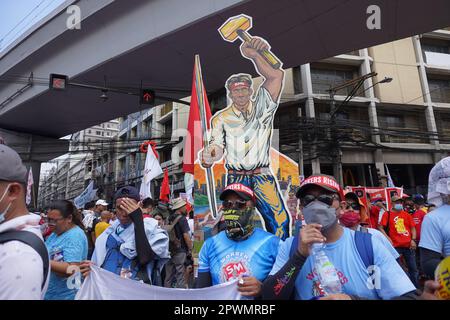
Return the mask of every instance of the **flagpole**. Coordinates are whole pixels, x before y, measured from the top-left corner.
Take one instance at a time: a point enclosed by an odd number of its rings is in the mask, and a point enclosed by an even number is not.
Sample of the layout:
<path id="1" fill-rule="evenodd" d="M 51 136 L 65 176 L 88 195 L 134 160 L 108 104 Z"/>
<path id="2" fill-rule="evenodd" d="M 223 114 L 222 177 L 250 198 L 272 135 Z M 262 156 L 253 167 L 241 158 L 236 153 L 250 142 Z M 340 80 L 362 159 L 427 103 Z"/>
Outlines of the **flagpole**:
<path id="1" fill-rule="evenodd" d="M 33 202 L 35 210 L 37 210 L 37 207 L 36 198 L 34 185 L 31 186 L 32 190 L 32 194 Z"/>
<path id="2" fill-rule="evenodd" d="M 195 55 L 196 85 L 196 91 L 197 99 L 199 106 L 200 116 L 202 128 L 203 138 L 203 144 L 205 148 L 209 146 L 208 132 L 207 127 L 207 121 L 206 116 L 204 99 L 203 82 L 200 62 L 200 58 L 198 54 Z M 216 199 L 215 190 L 213 171 L 212 167 L 206 168 L 206 173 L 207 191 L 210 204 L 212 211 L 213 218 L 216 219 L 217 215 Z"/>

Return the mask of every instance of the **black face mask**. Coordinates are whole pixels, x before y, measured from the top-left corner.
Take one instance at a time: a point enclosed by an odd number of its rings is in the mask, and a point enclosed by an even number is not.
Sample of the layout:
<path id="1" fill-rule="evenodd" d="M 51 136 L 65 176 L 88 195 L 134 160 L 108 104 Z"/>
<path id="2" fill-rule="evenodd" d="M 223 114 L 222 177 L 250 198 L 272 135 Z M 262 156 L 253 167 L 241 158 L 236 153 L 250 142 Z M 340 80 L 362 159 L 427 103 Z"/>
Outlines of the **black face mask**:
<path id="1" fill-rule="evenodd" d="M 254 214 L 254 208 L 248 207 L 240 210 L 232 209 L 228 209 L 224 211 L 223 215 L 226 226 L 226 230 L 225 231 L 228 238 L 235 241 L 245 240 L 251 235 L 254 229 L 252 218 Z"/>
<path id="2" fill-rule="evenodd" d="M 336 209 L 320 201 L 313 201 L 306 206 L 303 210 L 304 219 L 307 224 L 316 223 L 322 225 L 322 232 L 325 232 L 335 224 L 337 223 Z"/>

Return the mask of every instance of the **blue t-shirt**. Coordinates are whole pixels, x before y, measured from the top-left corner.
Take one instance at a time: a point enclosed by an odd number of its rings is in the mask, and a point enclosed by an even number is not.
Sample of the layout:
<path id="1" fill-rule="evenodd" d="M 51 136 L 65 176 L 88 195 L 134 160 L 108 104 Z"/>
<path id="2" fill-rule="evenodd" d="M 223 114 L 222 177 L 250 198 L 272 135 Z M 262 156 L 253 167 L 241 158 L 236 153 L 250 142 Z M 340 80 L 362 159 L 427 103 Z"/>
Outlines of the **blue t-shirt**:
<path id="1" fill-rule="evenodd" d="M 373 228 L 367 228 L 368 232 L 369 233 L 374 237 L 381 241 L 388 251 L 392 254 L 395 259 L 399 258 L 400 255 L 399 254 L 392 245 L 384 234 L 380 232 L 380 231 Z M 360 231 L 361 231 L 361 227 L 359 226 L 357 230 Z"/>
<path id="2" fill-rule="evenodd" d="M 88 249 L 88 242 L 84 232 L 80 227 L 76 226 L 58 236 L 56 233 L 52 233 L 48 238 L 45 243 L 49 253 L 51 260 L 62 262 L 80 262 L 87 259 Z M 75 289 L 69 289 L 68 284 L 68 278 L 58 276 L 53 272 L 51 272 L 48 289 L 45 296 L 45 300 L 74 300 L 77 290 Z"/>
<path id="3" fill-rule="evenodd" d="M 272 234 L 255 227 L 253 234 L 247 239 L 243 241 L 234 241 L 229 239 L 224 230 L 215 236 L 206 240 L 199 254 L 199 267 L 198 272 L 210 272 L 212 280 L 212 285 L 215 285 L 236 279 L 241 275 L 253 276 L 260 281 L 264 281 L 268 275 L 275 261 L 277 255 L 280 239 Z"/>
<path id="4" fill-rule="evenodd" d="M 421 236 L 419 246 L 420 247 L 434 251 L 440 253 L 445 257 L 450 256 L 450 205 L 442 205 L 442 206 L 425 215 L 421 228 Z"/>
<path id="5" fill-rule="evenodd" d="M 357 250 L 354 238 L 355 231 L 347 228 L 343 228 L 344 232 L 340 239 L 333 243 L 327 243 L 324 248 L 326 254 L 337 270 L 343 289 L 343 293 L 355 295 L 371 299 L 388 299 L 402 295 L 415 289 L 413 284 L 389 251 L 388 252 L 382 242 L 375 237 L 372 237 L 373 250 L 374 254 L 375 274 L 371 278 Z M 320 296 L 324 294 L 313 265 L 313 258 L 309 256 L 299 273 L 295 281 L 296 299 L 308 300 Z M 272 275 L 279 271 L 289 259 L 290 249 L 294 238 L 290 237 L 281 245 L 278 254 L 275 264 L 270 274 Z"/>

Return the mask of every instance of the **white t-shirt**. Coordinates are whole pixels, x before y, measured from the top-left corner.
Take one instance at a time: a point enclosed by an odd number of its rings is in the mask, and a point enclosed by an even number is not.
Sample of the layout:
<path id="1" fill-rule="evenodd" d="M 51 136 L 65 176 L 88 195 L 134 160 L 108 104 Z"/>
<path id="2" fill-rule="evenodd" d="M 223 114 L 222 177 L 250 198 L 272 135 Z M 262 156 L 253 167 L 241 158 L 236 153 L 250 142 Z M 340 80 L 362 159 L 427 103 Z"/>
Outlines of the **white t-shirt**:
<path id="1" fill-rule="evenodd" d="M 48 286 L 49 276 L 43 289 L 42 290 L 43 272 L 43 261 L 39 254 L 30 246 L 19 241 L 10 241 L 0 245 L 0 300 L 43 300 L 46 291 Z M 28 214 L 13 219 L 0 224 L 0 233 L 9 230 L 14 230 L 28 231 L 33 233 L 43 240 L 39 224 L 40 216 L 33 214 Z"/>
<path id="2" fill-rule="evenodd" d="M 191 239 L 193 239 L 194 233 L 194 219 L 188 219 L 188 223 L 190 230 L 190 235 Z"/>

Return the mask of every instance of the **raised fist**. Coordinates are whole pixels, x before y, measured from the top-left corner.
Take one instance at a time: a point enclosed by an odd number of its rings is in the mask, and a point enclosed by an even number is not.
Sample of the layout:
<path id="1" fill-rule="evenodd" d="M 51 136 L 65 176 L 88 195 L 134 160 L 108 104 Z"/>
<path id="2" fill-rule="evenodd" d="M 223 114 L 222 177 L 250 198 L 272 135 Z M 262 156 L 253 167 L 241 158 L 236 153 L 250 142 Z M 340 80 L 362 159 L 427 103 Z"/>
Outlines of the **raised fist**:
<path id="1" fill-rule="evenodd" d="M 244 56 L 250 59 L 254 59 L 259 53 L 261 51 L 265 49 L 268 50 L 269 46 L 267 42 L 261 38 L 257 37 L 253 37 L 251 41 L 244 41 L 241 46 L 241 51 Z"/>

